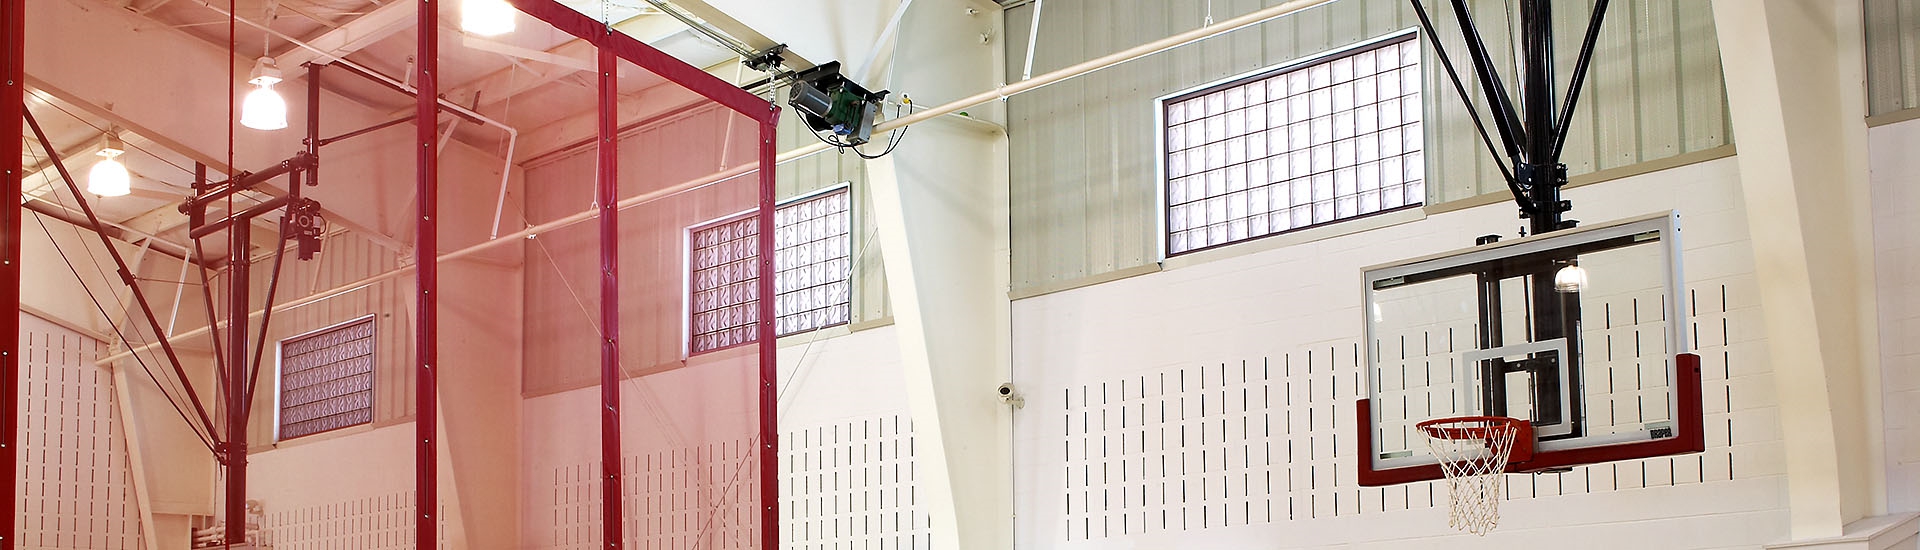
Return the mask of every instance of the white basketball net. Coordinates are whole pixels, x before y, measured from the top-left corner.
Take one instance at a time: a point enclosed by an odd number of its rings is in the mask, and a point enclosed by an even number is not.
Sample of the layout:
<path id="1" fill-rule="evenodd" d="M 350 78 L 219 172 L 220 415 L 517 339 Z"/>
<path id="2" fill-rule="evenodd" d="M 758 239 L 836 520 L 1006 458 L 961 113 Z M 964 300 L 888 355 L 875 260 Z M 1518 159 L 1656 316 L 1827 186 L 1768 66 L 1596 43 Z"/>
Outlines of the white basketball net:
<path id="1" fill-rule="evenodd" d="M 1504 472 L 1518 432 L 1515 419 L 1478 417 L 1431 421 L 1419 425 L 1427 436 L 1432 453 L 1438 461 L 1447 480 L 1450 496 L 1449 526 L 1483 536 L 1496 526 L 1499 518 L 1498 507 L 1504 495 Z"/>

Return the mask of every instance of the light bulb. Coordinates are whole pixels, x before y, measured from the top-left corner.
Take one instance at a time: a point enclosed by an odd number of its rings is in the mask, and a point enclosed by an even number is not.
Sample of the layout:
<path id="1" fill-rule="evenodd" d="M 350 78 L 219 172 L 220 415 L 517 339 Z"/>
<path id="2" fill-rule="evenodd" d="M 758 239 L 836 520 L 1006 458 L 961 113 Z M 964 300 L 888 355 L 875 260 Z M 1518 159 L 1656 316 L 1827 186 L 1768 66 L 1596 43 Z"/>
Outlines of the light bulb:
<path id="1" fill-rule="evenodd" d="M 504 0 L 463 0 L 461 17 L 461 28 L 466 32 L 482 36 L 494 36 L 514 31 L 516 26 L 516 10 Z"/>
<path id="2" fill-rule="evenodd" d="M 1582 292 L 1588 286 L 1588 275 L 1585 269 L 1581 267 L 1576 263 L 1571 261 L 1557 272 L 1554 279 L 1554 286 L 1556 291 L 1566 293 Z"/>
<path id="3" fill-rule="evenodd" d="M 107 154 L 103 151 L 103 158 L 92 167 L 89 173 L 87 189 L 89 193 L 102 196 L 123 196 L 130 194 L 130 175 L 126 167 L 115 158 L 118 154 Z"/>
<path id="4" fill-rule="evenodd" d="M 263 84 L 246 96 L 242 105 L 241 124 L 249 128 L 260 130 L 279 130 L 287 127 L 287 104 L 272 88 L 270 84 Z"/>

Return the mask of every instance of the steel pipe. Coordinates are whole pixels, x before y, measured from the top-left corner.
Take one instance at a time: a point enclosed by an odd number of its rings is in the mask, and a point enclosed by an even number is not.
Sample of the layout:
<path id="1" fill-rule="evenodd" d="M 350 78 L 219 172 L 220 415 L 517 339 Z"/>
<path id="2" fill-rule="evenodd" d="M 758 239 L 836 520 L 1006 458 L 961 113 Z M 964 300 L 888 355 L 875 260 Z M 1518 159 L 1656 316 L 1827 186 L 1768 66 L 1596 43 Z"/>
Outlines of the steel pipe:
<path id="1" fill-rule="evenodd" d="M 253 206 L 239 213 L 230 215 L 220 220 L 207 224 L 195 227 L 190 230 L 190 236 L 196 239 L 201 238 L 231 227 L 236 229 L 242 226 L 249 225 L 253 219 L 293 203 L 295 198 L 292 194 L 273 198 L 265 202 Z M 234 261 L 246 256 L 245 249 L 239 249 Z"/>
<path id="2" fill-rule="evenodd" d="M 402 94 L 412 96 L 418 95 L 419 89 L 397 81 L 366 68 L 339 60 L 335 62 L 345 71 Z M 477 113 L 453 103 L 449 100 L 442 98 L 438 100 L 440 104 L 440 111 L 444 111 L 477 124 L 487 125 L 491 122 Z M 493 122 L 492 125 L 505 127 L 502 123 Z"/>
<path id="3" fill-rule="evenodd" d="M 198 195 L 184 199 L 178 208 L 180 212 L 187 213 L 240 192 L 248 190 L 254 186 L 293 172 L 312 169 L 317 163 L 316 157 L 305 151 L 297 152 L 294 156 L 260 172 L 243 173 L 226 181 L 212 184 L 218 190 L 202 195 Z M 289 195 L 298 196 L 297 190 L 289 189 Z"/>
<path id="4" fill-rule="evenodd" d="M 251 285 L 250 273 L 251 259 L 247 251 L 250 242 L 251 218 L 247 217 L 233 224 L 229 237 L 228 317 L 237 321 L 228 323 L 227 350 L 215 350 L 215 353 L 228 353 L 224 374 L 227 380 L 226 409 L 227 439 L 219 448 L 223 449 L 221 462 L 226 468 L 224 505 L 224 541 L 228 546 L 245 545 L 248 454 L 248 423 L 251 406 L 242 400 L 248 361 L 248 315 Z"/>
<path id="5" fill-rule="evenodd" d="M 330 145 L 334 143 L 369 133 L 415 120 L 414 116 L 409 116 L 398 118 L 333 137 L 320 139 L 318 143 L 322 146 Z"/>

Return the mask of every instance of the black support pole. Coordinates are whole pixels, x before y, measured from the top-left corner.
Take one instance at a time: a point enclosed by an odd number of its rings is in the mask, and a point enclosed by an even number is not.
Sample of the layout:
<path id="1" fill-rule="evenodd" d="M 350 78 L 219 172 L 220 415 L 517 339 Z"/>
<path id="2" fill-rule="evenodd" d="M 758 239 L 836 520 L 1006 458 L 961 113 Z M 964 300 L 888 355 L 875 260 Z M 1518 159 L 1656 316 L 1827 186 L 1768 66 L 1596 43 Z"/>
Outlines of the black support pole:
<path id="1" fill-rule="evenodd" d="M 1525 179 L 1534 211 L 1529 219 L 1533 235 L 1561 229 L 1560 181 L 1564 173 L 1553 153 L 1559 132 L 1555 125 L 1556 114 L 1554 93 L 1553 44 L 1550 0 L 1522 0 L 1523 29 L 1522 36 L 1525 68 L 1522 89 L 1525 167 L 1519 169 L 1517 176 Z"/>

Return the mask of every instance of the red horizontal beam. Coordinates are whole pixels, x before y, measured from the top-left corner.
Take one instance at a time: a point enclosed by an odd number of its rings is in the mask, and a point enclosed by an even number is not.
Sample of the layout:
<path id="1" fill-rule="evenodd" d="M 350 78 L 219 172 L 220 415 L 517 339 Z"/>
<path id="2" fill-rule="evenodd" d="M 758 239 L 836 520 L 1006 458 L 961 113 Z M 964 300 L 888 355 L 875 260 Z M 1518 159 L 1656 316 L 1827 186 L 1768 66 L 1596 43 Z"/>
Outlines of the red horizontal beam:
<path id="1" fill-rule="evenodd" d="M 514 7 L 561 30 L 601 48 L 612 50 L 616 56 L 731 109 L 755 121 L 778 121 L 771 118 L 774 111 L 770 102 L 625 34 L 611 31 L 607 24 L 593 19 L 554 0 L 508 0 Z"/>

